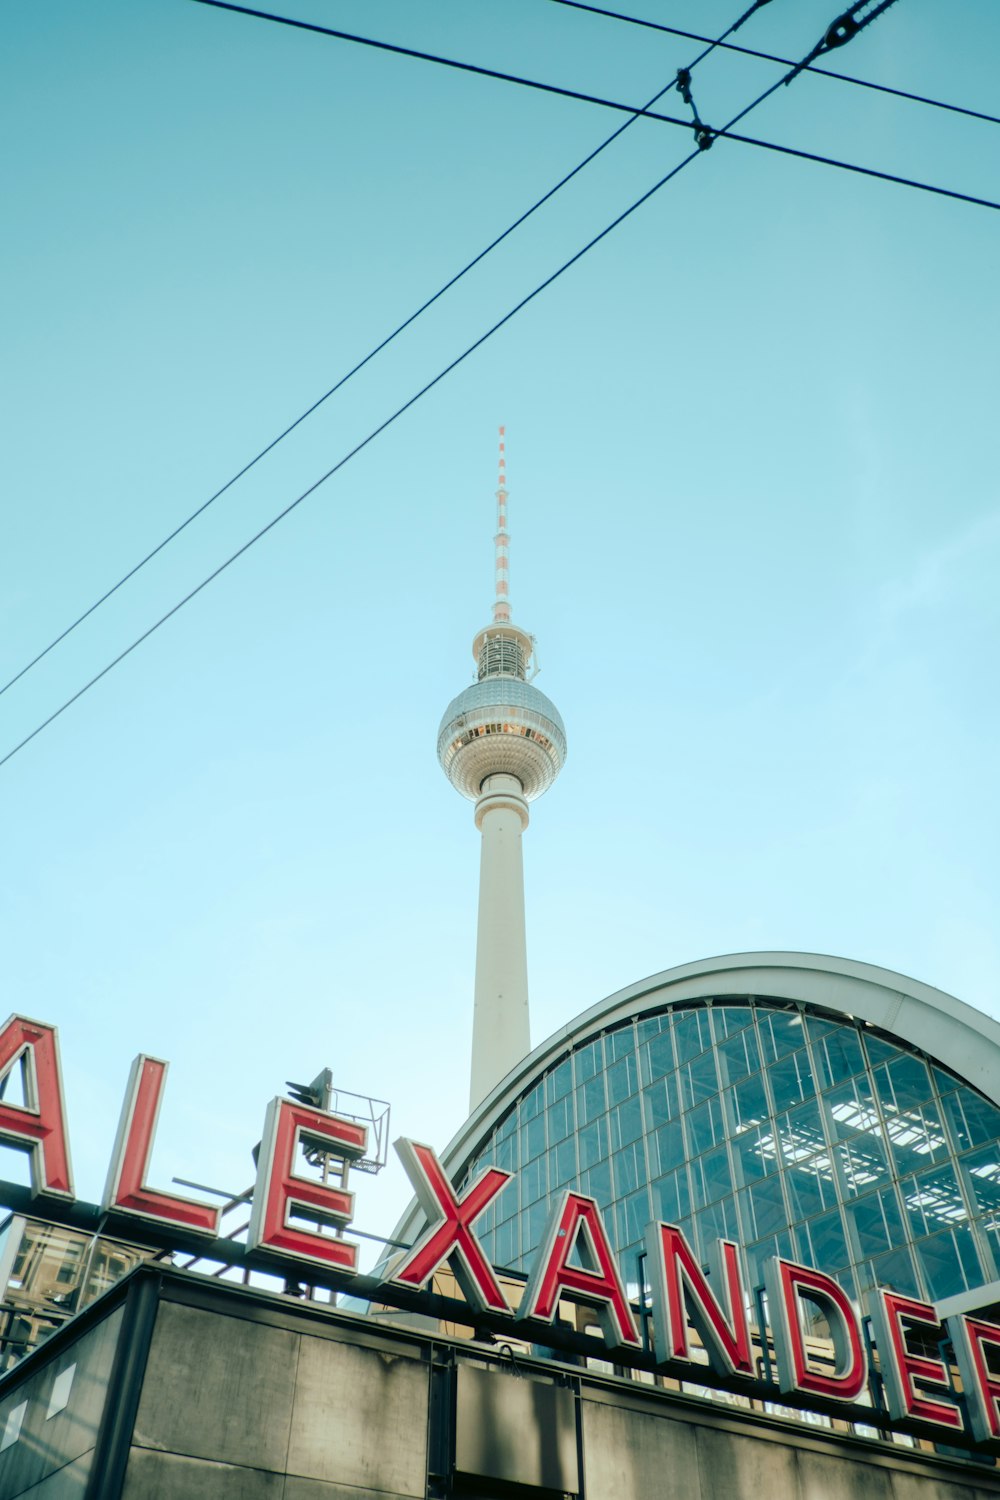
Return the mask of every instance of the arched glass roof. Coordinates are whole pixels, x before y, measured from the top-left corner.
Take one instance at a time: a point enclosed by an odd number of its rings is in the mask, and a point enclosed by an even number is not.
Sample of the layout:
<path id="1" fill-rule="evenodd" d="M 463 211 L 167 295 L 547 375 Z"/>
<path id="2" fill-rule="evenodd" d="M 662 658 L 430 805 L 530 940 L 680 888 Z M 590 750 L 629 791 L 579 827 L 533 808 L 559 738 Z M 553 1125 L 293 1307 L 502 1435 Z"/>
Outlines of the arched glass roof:
<path id="1" fill-rule="evenodd" d="M 729 1237 L 743 1244 L 754 1281 L 765 1257 L 776 1252 L 833 1273 L 851 1294 L 861 1296 L 876 1283 L 938 1302 L 1000 1278 L 1000 1111 L 995 1084 L 1000 1078 L 1000 1027 L 951 997 L 886 971 L 835 959 L 766 953 L 685 966 L 612 996 L 542 1046 L 478 1110 L 445 1155 L 450 1172 L 461 1181 L 494 1163 L 517 1173 L 477 1225 L 493 1263 L 525 1272 L 540 1241 L 553 1197 L 570 1186 L 596 1197 L 629 1281 L 637 1281 L 643 1229 L 652 1218 L 681 1224 L 703 1258 L 714 1238 Z M 412 1216 L 400 1226 L 402 1239 L 417 1226 Z"/>

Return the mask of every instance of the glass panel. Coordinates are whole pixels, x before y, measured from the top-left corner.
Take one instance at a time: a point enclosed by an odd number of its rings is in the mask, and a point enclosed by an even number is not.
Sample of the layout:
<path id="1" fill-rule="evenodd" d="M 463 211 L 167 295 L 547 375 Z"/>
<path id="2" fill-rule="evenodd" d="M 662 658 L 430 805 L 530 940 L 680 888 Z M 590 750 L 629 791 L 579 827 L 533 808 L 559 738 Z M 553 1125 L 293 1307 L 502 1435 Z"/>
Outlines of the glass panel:
<path id="1" fill-rule="evenodd" d="M 899 1248 L 867 1263 L 868 1273 L 866 1280 L 868 1285 L 881 1286 L 909 1296 L 922 1297 L 922 1287 L 913 1265 L 912 1255 L 909 1249 Z"/>
<path id="2" fill-rule="evenodd" d="M 769 1065 L 768 1072 L 776 1109 L 781 1110 L 814 1094 L 815 1088 L 810 1061 L 806 1050 L 801 1050 Z"/>
<path id="3" fill-rule="evenodd" d="M 757 1011 L 758 1030 L 765 1059 L 769 1064 L 803 1047 L 805 1038 L 802 1014 L 797 1011 L 787 1011 L 769 1010 L 758 1006 Z"/>
<path id="4" fill-rule="evenodd" d="M 663 1032 L 669 1033 L 670 1025 L 670 1018 L 669 1013 L 662 1013 L 658 1015 L 648 1016 L 637 1021 L 636 1032 L 640 1045 L 646 1044 Z"/>
<path id="5" fill-rule="evenodd" d="M 820 1211 L 834 1207 L 838 1201 L 836 1177 L 832 1161 L 825 1151 L 807 1160 L 800 1161 L 786 1171 L 785 1178 L 795 1220 L 806 1218 Z"/>
<path id="6" fill-rule="evenodd" d="M 522 1259 L 532 1254 L 542 1242 L 549 1216 L 549 1204 L 545 1198 L 531 1205 L 523 1219 L 523 1226 L 524 1243 L 522 1251 Z"/>
<path id="7" fill-rule="evenodd" d="M 776 1171 L 777 1167 L 777 1150 L 773 1132 L 769 1126 L 763 1126 L 751 1132 L 746 1133 L 733 1143 L 733 1150 L 736 1173 L 744 1186 Z"/>
<path id="8" fill-rule="evenodd" d="M 634 1053 L 630 1053 L 620 1059 L 607 1070 L 607 1078 L 608 1098 L 610 1103 L 619 1103 L 638 1091 L 638 1059 Z"/>
<path id="9" fill-rule="evenodd" d="M 542 1110 L 543 1098 L 542 1084 L 538 1084 L 520 1103 L 520 1118 L 523 1123 L 540 1115 Z"/>
<path id="10" fill-rule="evenodd" d="M 633 1096 L 624 1103 L 612 1109 L 609 1114 L 611 1147 L 613 1152 L 639 1138 L 642 1132 L 642 1111 L 641 1102 L 638 1096 Z"/>
<path id="11" fill-rule="evenodd" d="M 605 1116 L 580 1129 L 578 1136 L 581 1171 L 585 1170 L 608 1155 L 608 1144 L 607 1121 Z"/>
<path id="12" fill-rule="evenodd" d="M 932 1088 L 929 1070 L 925 1062 L 913 1055 L 903 1053 L 876 1073 L 877 1086 L 881 1094 L 881 1082 L 877 1074 L 884 1073 L 888 1075 L 889 1082 L 897 1107 L 901 1110 L 924 1103 L 932 1097 Z"/>
<path id="13" fill-rule="evenodd" d="M 526 1162 L 544 1153 L 545 1149 L 545 1115 L 539 1115 L 529 1121 L 522 1131 L 522 1162 Z"/>
<path id="14" fill-rule="evenodd" d="M 572 1136 L 558 1144 L 551 1154 L 551 1173 L 553 1189 L 566 1186 L 574 1186 L 578 1171 L 576 1152 L 576 1141 Z"/>
<path id="15" fill-rule="evenodd" d="M 849 1140 L 840 1142 L 833 1152 L 834 1160 L 838 1163 L 847 1193 L 861 1195 L 870 1189 L 888 1182 L 890 1173 L 885 1147 L 876 1133 L 865 1135 L 858 1135 Z"/>
<path id="16" fill-rule="evenodd" d="M 592 1043 L 576 1052 L 573 1057 L 574 1075 L 578 1085 L 594 1077 L 602 1070 L 603 1062 L 602 1042 L 598 1039 Z"/>
<path id="17" fill-rule="evenodd" d="M 689 1156 L 695 1156 L 715 1145 L 720 1144 L 725 1138 L 725 1128 L 721 1103 L 718 1096 L 693 1109 L 684 1117 L 687 1127 Z"/>
<path id="18" fill-rule="evenodd" d="M 655 1140 L 658 1171 L 663 1173 L 682 1165 L 685 1160 L 682 1129 L 680 1121 L 675 1121 L 660 1128 L 656 1133 Z"/>
<path id="19" fill-rule="evenodd" d="M 675 1074 L 671 1074 L 666 1077 L 653 1083 L 645 1090 L 644 1097 L 646 1101 L 647 1113 L 651 1123 L 654 1127 L 676 1117 L 679 1113 Z"/>
<path id="20" fill-rule="evenodd" d="M 918 1170 L 930 1162 L 948 1156 L 948 1150 L 938 1110 L 934 1104 L 926 1103 L 921 1106 L 912 1106 L 894 1115 L 886 1105 L 885 1112 L 885 1129 L 901 1176 Z"/>
<path id="21" fill-rule="evenodd" d="M 611 1169 L 610 1161 L 603 1160 L 581 1175 L 581 1188 L 583 1193 L 594 1198 L 602 1209 L 606 1209 L 612 1200 Z"/>
<path id="22" fill-rule="evenodd" d="M 548 1191 L 547 1168 L 547 1158 L 542 1156 L 526 1164 L 519 1176 L 522 1207 L 535 1201 Z"/>
<path id="23" fill-rule="evenodd" d="M 497 1139 L 495 1157 L 496 1165 L 504 1170 L 511 1171 L 517 1170 L 517 1144 L 516 1137 L 511 1136 L 504 1140 Z"/>
<path id="24" fill-rule="evenodd" d="M 739 1195 L 741 1211 L 746 1227 L 745 1239 L 753 1240 L 786 1228 L 788 1219 L 785 1207 L 780 1176 L 776 1174 L 741 1191 Z"/>
<path id="25" fill-rule="evenodd" d="M 778 1116 L 776 1123 L 776 1133 L 784 1159 L 789 1163 L 812 1156 L 818 1151 L 824 1149 L 826 1144 L 818 1101 L 813 1099 L 793 1110 Z"/>
<path id="26" fill-rule="evenodd" d="M 851 1259 L 843 1224 L 838 1210 L 834 1210 L 809 1221 L 793 1230 L 802 1261 L 816 1269 L 828 1272 L 837 1270 L 848 1265 Z"/>
<path id="27" fill-rule="evenodd" d="M 679 1089 L 682 1108 L 688 1108 L 717 1093 L 719 1088 L 719 1082 L 714 1053 L 707 1051 L 693 1061 L 682 1065 L 678 1072 Z"/>
<path id="28" fill-rule="evenodd" d="M 516 1220 L 508 1220 L 498 1226 L 495 1239 L 495 1253 L 497 1257 L 496 1263 L 501 1267 L 512 1267 L 516 1254 Z"/>
<path id="29" fill-rule="evenodd" d="M 631 1195 L 616 1205 L 615 1218 L 616 1239 L 619 1246 L 630 1244 L 641 1239 L 652 1216 L 648 1192 L 644 1189 Z"/>
<path id="30" fill-rule="evenodd" d="M 866 1030 L 864 1034 L 864 1042 L 868 1057 L 873 1067 L 880 1063 L 895 1060 L 900 1054 L 899 1047 L 880 1038 Z"/>
<path id="31" fill-rule="evenodd" d="M 494 1201 L 495 1213 L 495 1219 L 497 1223 L 517 1213 L 518 1197 L 518 1178 L 514 1177 L 502 1188 Z"/>
<path id="32" fill-rule="evenodd" d="M 687 1217 L 690 1211 L 690 1195 L 686 1169 L 682 1168 L 665 1175 L 652 1185 L 654 1216 L 658 1219 L 675 1225 Z"/>
<path id="33" fill-rule="evenodd" d="M 613 1160 L 614 1178 L 616 1195 L 620 1197 L 637 1189 L 646 1183 L 645 1155 L 642 1141 L 638 1141 L 615 1153 Z"/>
<path id="34" fill-rule="evenodd" d="M 585 1083 L 577 1091 L 578 1118 L 583 1122 L 589 1121 L 604 1113 L 606 1108 L 606 1102 L 604 1078 L 602 1074 Z"/>
<path id="35" fill-rule="evenodd" d="M 495 1202 L 489 1204 L 481 1215 L 476 1219 L 476 1233 L 482 1240 L 495 1229 L 496 1219 L 496 1209 Z"/>
<path id="36" fill-rule="evenodd" d="M 855 1029 L 842 1026 L 827 1031 L 820 1037 L 816 1037 L 813 1030 L 815 1022 L 807 1018 L 806 1024 L 813 1042 L 813 1053 L 820 1079 L 820 1087 L 825 1089 L 837 1085 L 864 1069 L 864 1057 L 860 1039 Z"/>
<path id="37" fill-rule="evenodd" d="M 775 1255 L 788 1259 L 793 1259 L 795 1255 L 790 1232 L 786 1229 L 775 1235 L 769 1237 L 749 1246 L 747 1250 L 747 1257 L 753 1289 L 763 1285 L 763 1266 L 765 1261 Z"/>
<path id="38" fill-rule="evenodd" d="M 691 1010 L 676 1012 L 674 1020 L 674 1039 L 678 1064 L 692 1059 L 710 1046 L 712 1040 L 708 1012 L 704 1007 Z"/>
<path id="39" fill-rule="evenodd" d="M 732 1192 L 733 1188 L 727 1149 L 722 1145 L 691 1162 L 691 1179 L 695 1207 L 703 1207 Z"/>
<path id="40" fill-rule="evenodd" d="M 634 1055 L 635 1049 L 635 1037 L 633 1027 L 630 1023 L 606 1035 L 605 1040 L 606 1053 L 609 1061 L 620 1058 L 628 1054 Z"/>
<path id="41" fill-rule="evenodd" d="M 943 1100 L 945 1112 L 952 1125 L 960 1151 L 995 1140 L 1000 1136 L 1000 1111 L 968 1088 L 961 1088 Z"/>
<path id="42" fill-rule="evenodd" d="M 546 1079 L 546 1097 L 550 1105 L 566 1096 L 572 1088 L 572 1065 L 568 1058 L 549 1074 Z"/>
<path id="43" fill-rule="evenodd" d="M 769 1114 L 769 1106 L 763 1074 L 757 1074 L 731 1087 L 726 1092 L 726 1098 L 732 1120 L 734 1134 L 765 1121 Z"/>
<path id="44" fill-rule="evenodd" d="M 744 1030 L 718 1044 L 715 1052 L 719 1060 L 720 1078 L 723 1083 L 734 1084 L 748 1075 L 759 1071 L 761 1064 L 756 1034 L 753 1028 L 745 1028 Z"/>
<path id="45" fill-rule="evenodd" d="M 962 1167 L 976 1207 L 986 1229 L 994 1233 L 1000 1226 L 1000 1142 L 995 1142 L 989 1146 L 964 1158 Z"/>
<path id="46" fill-rule="evenodd" d="M 866 1257 L 875 1257 L 903 1244 L 906 1238 L 901 1214 L 893 1189 L 865 1196 L 852 1204 L 847 1210 L 848 1218 L 853 1224 L 862 1255 Z"/>
<path id="47" fill-rule="evenodd" d="M 867 1076 L 859 1076 L 842 1085 L 827 1091 L 822 1098 L 832 1139 L 851 1136 L 860 1130 L 881 1132 L 881 1123 Z"/>
<path id="48" fill-rule="evenodd" d="M 926 1172 L 903 1183 L 901 1189 L 914 1236 L 920 1236 L 968 1220 L 968 1212 L 953 1168 L 949 1165 Z"/>
<path id="49" fill-rule="evenodd" d="M 978 1284 L 982 1276 L 969 1225 L 955 1224 L 950 1228 L 917 1243 L 916 1252 L 926 1280 L 930 1298 L 935 1301 L 955 1294 Z"/>
<path id="50" fill-rule="evenodd" d="M 739 1235 L 735 1199 L 731 1196 L 714 1204 L 695 1216 L 696 1227 L 702 1255 L 707 1255 L 710 1246 L 720 1238 L 739 1240 Z"/>
<path id="51" fill-rule="evenodd" d="M 643 1078 L 647 1083 L 671 1073 L 674 1067 L 674 1053 L 672 1037 L 669 1031 L 663 1031 L 652 1038 L 640 1051 L 643 1062 Z"/>
<path id="52" fill-rule="evenodd" d="M 741 1005 L 713 1005 L 712 1010 L 713 1020 L 716 1036 L 720 1038 L 730 1037 L 747 1027 L 752 1027 L 754 1012 L 749 1004 Z"/>
<path id="53" fill-rule="evenodd" d="M 939 1066 L 931 1064 L 931 1072 L 939 1094 L 943 1096 L 951 1092 L 958 1087 L 964 1087 L 962 1080 Z"/>
<path id="54" fill-rule="evenodd" d="M 829 1033 L 846 1024 L 842 1021 L 838 1022 L 806 1011 L 803 1017 L 806 1036 L 814 1044 L 818 1043 Z"/>
<path id="55" fill-rule="evenodd" d="M 574 1098 L 572 1094 L 568 1094 L 549 1105 L 548 1110 L 548 1120 L 549 1138 L 552 1143 L 562 1140 L 572 1132 L 575 1122 Z"/>

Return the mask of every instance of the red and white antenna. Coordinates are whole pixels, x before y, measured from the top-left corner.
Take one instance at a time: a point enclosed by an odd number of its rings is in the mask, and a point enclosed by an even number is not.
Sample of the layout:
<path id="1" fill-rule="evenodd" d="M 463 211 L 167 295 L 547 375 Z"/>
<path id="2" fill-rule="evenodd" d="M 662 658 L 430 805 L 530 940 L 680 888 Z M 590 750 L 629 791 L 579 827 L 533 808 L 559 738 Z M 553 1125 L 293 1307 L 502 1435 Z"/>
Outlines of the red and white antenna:
<path id="1" fill-rule="evenodd" d="M 500 426 L 499 431 L 499 448 L 497 506 L 497 529 L 495 537 L 495 601 L 493 607 L 493 624 L 509 624 L 511 619 L 509 595 L 509 534 L 507 530 L 507 499 L 505 455 L 505 426 Z"/>

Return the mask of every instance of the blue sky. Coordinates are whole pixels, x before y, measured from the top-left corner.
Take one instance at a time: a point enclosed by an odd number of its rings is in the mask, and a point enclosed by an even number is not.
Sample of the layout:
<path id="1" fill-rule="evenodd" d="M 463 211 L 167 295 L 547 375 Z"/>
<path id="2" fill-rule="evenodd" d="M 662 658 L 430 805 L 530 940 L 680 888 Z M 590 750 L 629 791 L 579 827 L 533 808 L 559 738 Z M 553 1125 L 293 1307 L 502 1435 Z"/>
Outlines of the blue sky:
<path id="1" fill-rule="evenodd" d="M 1000 1017 L 996 773 L 1000 515 L 996 473 L 998 214 L 720 141 L 0 771 L 6 880 L 0 917 L 9 1007 L 60 1025 L 79 1195 L 98 1197 L 131 1058 L 141 1049 L 172 1060 L 155 1170 L 242 1188 L 269 1097 L 328 1064 L 341 1086 L 390 1098 L 396 1131 L 444 1146 L 466 1112 L 479 839 L 434 759 L 439 715 L 471 676 L 470 641 L 490 609 L 496 425 L 507 425 L 514 618 L 538 637 L 542 687 L 564 714 L 571 750 L 559 783 L 534 809 L 525 847 L 533 1034 L 537 1042 L 610 991 L 671 965 L 726 951 L 785 948 L 840 954 L 900 969 Z M 5 680 L 619 122 L 601 110 L 178 1 L 53 3 L 11 9 L 3 46 L 5 427 L 0 667 Z M 0 701 L 2 753 L 691 149 L 687 133 L 642 121 Z M 286 13 L 639 104 L 693 58 L 697 46 L 536 0 L 408 4 L 304 0 Z M 745 121 L 745 132 L 998 199 L 1000 128 L 804 76 Z M 995 112 L 1000 16 L 985 0 L 901 0 L 829 64 L 858 76 Z M 700 115 L 718 125 L 775 78 L 773 67 L 716 53 L 693 76 Z M 775 0 L 740 32 L 745 45 L 800 57 L 834 19 L 832 6 Z M 634 0 L 632 12 L 708 34 L 724 30 L 736 6 Z M 408 1191 L 395 1162 L 358 1202 L 361 1226 L 387 1232 Z"/>

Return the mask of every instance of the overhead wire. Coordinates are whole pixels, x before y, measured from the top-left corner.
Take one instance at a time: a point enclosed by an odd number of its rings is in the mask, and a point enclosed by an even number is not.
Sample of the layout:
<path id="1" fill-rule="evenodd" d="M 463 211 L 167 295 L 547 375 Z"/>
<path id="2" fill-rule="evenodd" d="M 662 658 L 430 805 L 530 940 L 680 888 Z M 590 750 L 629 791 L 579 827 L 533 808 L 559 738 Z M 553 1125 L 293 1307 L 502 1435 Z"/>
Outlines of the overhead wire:
<path id="1" fill-rule="evenodd" d="M 492 241 L 181 522 L 28 661 L 0 687 L 0 697 L 23 678 L 276 447 L 570 181 L 638 119 L 646 118 L 688 129 L 692 122 L 652 111 L 652 105 L 675 86 L 673 80 L 640 107 L 387 42 L 221 0 L 193 0 L 197 3 L 257 18 L 542 91 L 625 113 L 630 117 Z M 1000 204 L 983 198 L 777 143 L 735 134 L 727 127 L 720 131 L 707 130 L 695 114 L 695 125 L 701 129 L 699 143 L 704 147 L 720 134 L 742 143 L 984 207 L 999 208 Z M 734 48 L 727 39 L 769 0 L 757 0 L 717 39 L 583 4 L 581 0 L 555 0 L 563 4 L 706 43 L 704 50 L 683 72 L 689 73 L 716 48 Z M 813 66 L 742 48 L 734 49 L 786 65 L 797 71 L 818 71 Z M 845 75 L 827 74 L 857 83 Z"/>
<path id="2" fill-rule="evenodd" d="M 752 48 L 720 38 L 712 43 L 713 48 L 795 69 L 867 90 L 884 94 L 995 125 L 1000 125 L 1000 116 L 921 94 L 849 75 L 811 63 L 796 63 L 793 59 Z M 712 40 L 698 33 L 578 0 L 549 0 L 550 3 L 698 43 Z"/>
<path id="3" fill-rule="evenodd" d="M 7 763 L 274 528 L 483 345 L 704 152 L 703 143 L 701 143 L 520 300 L 369 433 L 154 622 L 0 759 L 0 768 Z M 780 78 L 711 135 L 756 144 L 752 139 L 734 134 L 731 128 L 783 86 Z M 872 169 L 856 168 L 869 175 L 914 186 L 922 186 Z M 246 10 L 219 0 L 194 0 L 228 10 Z M 789 148 L 779 148 L 790 154 L 822 161 L 826 159 Z M 270 20 L 267 14 L 255 11 L 249 13 Z M 938 188 L 947 196 L 966 197 Z M 381 43 L 382 50 L 397 50 Z M 1000 209 L 1000 204 L 989 203 L 985 205 Z"/>
<path id="4" fill-rule="evenodd" d="M 526 88 L 685 129 L 691 129 L 693 121 L 680 119 L 646 107 L 639 107 L 602 96 L 408 47 L 239 4 L 232 0 L 191 0 L 196 4 L 232 12 L 318 34 Z M 722 128 L 704 128 L 699 145 L 703 150 L 718 138 L 727 138 L 738 143 L 824 165 L 977 206 L 1000 210 L 1000 202 L 916 179 L 771 141 L 737 133 L 731 128 L 787 81 L 782 77 Z M 882 0 L 882 5 L 858 24 L 856 33 L 896 0 Z M 804 70 L 797 64 L 793 64 L 792 76 Z"/>
<path id="5" fill-rule="evenodd" d="M 320 396 L 172 530 L 0 687 L 0 697 L 25 676 L 134 577 L 294 431 L 406 330 L 624 133 L 647 110 L 675 86 L 674 77 L 654 94 L 641 109 L 637 110 L 482 249 Z M 705 47 L 688 67 L 689 73 L 770 0 L 754 0 L 750 7 L 716 39 L 704 38 Z M 298 29 L 319 30 L 328 35 L 348 40 L 361 40 L 330 29 L 288 20 L 288 24 Z M 421 58 L 430 56 L 383 44 L 386 49 Z M 247 14 L 277 20 L 266 13 L 246 10 Z"/>

